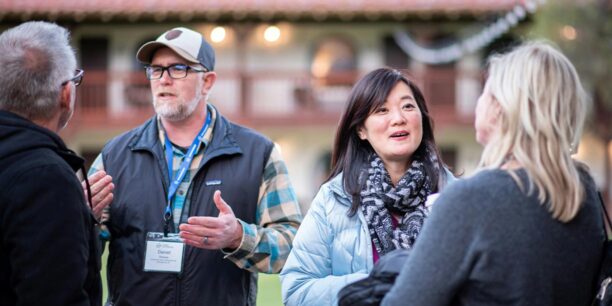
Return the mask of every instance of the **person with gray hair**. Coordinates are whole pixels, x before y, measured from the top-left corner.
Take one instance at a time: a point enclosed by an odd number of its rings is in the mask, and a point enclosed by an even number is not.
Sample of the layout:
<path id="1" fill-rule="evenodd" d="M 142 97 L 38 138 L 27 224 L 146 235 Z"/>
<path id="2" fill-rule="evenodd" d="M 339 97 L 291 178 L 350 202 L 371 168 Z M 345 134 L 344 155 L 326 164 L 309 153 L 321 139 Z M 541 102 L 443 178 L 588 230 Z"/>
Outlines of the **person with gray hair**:
<path id="1" fill-rule="evenodd" d="M 490 61 L 487 80 L 482 94 L 477 103 L 475 120 L 476 140 L 484 146 L 478 172 L 472 177 L 454 184 L 441 193 L 393 287 L 383 300 L 382 305 L 491 305 L 586 306 L 591 304 L 604 247 L 603 217 L 596 186 L 585 166 L 571 158 L 576 151 L 585 118 L 588 102 L 576 70 L 568 58 L 547 43 L 534 42 L 525 44 L 506 54 L 494 56 Z"/>
<path id="2" fill-rule="evenodd" d="M 75 171 L 84 169 L 84 161 L 68 149 L 57 133 L 65 127 L 72 115 L 75 105 L 76 86 L 82 82 L 83 70 L 77 70 L 75 54 L 69 43 L 69 31 L 55 24 L 41 21 L 24 23 L 0 34 L 0 66 L 3 70 L 0 74 L 0 109 L 0 305 L 101 305 L 101 292 L 99 248 L 97 238 L 96 221 L 88 204 Z"/>

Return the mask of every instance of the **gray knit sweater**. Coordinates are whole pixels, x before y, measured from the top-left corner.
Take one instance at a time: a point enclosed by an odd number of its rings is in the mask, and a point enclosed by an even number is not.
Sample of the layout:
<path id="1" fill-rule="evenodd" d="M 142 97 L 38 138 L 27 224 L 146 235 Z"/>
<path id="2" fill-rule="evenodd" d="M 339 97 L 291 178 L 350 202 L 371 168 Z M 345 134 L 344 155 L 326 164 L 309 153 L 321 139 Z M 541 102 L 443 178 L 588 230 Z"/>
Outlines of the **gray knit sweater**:
<path id="1" fill-rule="evenodd" d="M 508 173 L 501 170 L 486 170 L 466 180 L 456 182 L 445 190 L 436 202 L 408 259 L 394 286 L 381 305 L 421 305 L 425 306 L 446 305 L 503 305 L 572 306 L 589 305 L 594 294 L 594 283 L 601 259 L 603 242 L 602 216 L 594 182 L 585 174 L 583 180 L 587 193 L 587 198 L 577 217 L 567 224 L 553 219 L 545 206 L 539 204 L 536 195 L 528 196 L 523 193 Z M 520 171 L 519 176 L 527 184 L 525 171 Z"/>

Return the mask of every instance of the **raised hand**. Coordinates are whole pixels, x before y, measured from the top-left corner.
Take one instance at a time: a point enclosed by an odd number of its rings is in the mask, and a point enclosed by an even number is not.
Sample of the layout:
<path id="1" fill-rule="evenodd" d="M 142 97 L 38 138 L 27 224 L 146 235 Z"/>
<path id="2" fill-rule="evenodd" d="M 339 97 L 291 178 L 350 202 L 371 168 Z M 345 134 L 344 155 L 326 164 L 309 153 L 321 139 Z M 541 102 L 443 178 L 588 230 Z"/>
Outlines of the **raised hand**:
<path id="1" fill-rule="evenodd" d="M 100 220 L 103 210 L 108 206 L 109 206 L 113 199 L 113 195 L 114 185 L 112 182 L 112 177 L 104 171 L 99 171 L 88 177 L 92 194 L 92 199 L 93 213 L 97 220 Z M 82 186 L 87 200 L 87 193 L 88 191 L 86 187 L 85 181 L 83 181 Z"/>
<path id="2" fill-rule="evenodd" d="M 196 247 L 206 249 L 235 249 L 239 247 L 242 239 L 242 226 L 234 214 L 232 208 L 221 198 L 221 192 L 218 190 L 214 192 L 213 200 L 216 206 L 219 210 L 219 215 L 216 217 L 206 217 L 194 216 L 189 218 L 187 224 L 180 224 L 180 236 L 186 244 Z"/>

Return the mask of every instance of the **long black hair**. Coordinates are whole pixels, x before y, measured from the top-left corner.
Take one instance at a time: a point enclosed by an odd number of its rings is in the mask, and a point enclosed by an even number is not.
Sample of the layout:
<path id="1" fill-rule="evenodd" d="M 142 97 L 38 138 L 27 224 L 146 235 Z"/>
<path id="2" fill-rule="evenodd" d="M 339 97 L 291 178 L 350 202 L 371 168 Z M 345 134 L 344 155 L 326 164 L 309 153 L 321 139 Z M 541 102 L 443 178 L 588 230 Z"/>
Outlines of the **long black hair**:
<path id="1" fill-rule="evenodd" d="M 431 178 L 432 192 L 437 192 L 439 179 L 444 170 L 444 166 L 435 142 L 433 130 L 433 123 L 429 114 L 425 99 L 420 89 L 406 76 L 398 70 L 389 68 L 380 68 L 370 72 L 358 81 L 352 89 L 345 109 L 339 123 L 332 153 L 331 172 L 326 182 L 343 172 L 343 186 L 345 190 L 352 198 L 352 204 L 348 215 L 354 215 L 360 204 L 361 183 L 360 179 L 362 170 L 367 166 L 368 158 L 374 151 L 369 142 L 358 137 L 358 129 L 362 127 L 365 121 L 372 112 L 384 104 L 390 92 L 399 82 L 403 82 L 411 89 L 421 113 L 423 135 L 421 143 L 412 157 L 424 161 L 426 174 Z M 437 165 L 433 165 L 426 156 L 430 154 L 436 154 Z"/>

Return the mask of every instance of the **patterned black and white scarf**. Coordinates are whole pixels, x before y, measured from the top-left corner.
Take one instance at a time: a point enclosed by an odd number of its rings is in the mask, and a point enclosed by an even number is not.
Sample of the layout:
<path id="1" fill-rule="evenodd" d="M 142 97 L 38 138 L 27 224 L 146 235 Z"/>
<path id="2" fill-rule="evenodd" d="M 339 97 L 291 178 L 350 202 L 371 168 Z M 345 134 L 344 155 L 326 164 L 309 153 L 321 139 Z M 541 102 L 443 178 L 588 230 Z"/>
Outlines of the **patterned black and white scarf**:
<path id="1" fill-rule="evenodd" d="M 369 166 L 363 174 L 367 176 L 360 193 L 361 197 L 361 208 L 368 226 L 370 234 L 378 254 L 382 256 L 395 249 L 410 249 L 414 243 L 422 227 L 424 219 L 428 212 L 425 204 L 427 197 L 431 192 L 431 179 L 425 172 L 425 166 L 423 161 L 415 159 L 409 168 L 399 181 L 397 186 L 393 186 L 390 176 L 385 168 L 383 163 L 379 156 L 374 153 L 369 157 Z M 402 216 L 396 229 L 393 229 L 391 211 Z M 429 161 L 437 168 L 437 160 L 434 154 L 428 154 Z"/>

